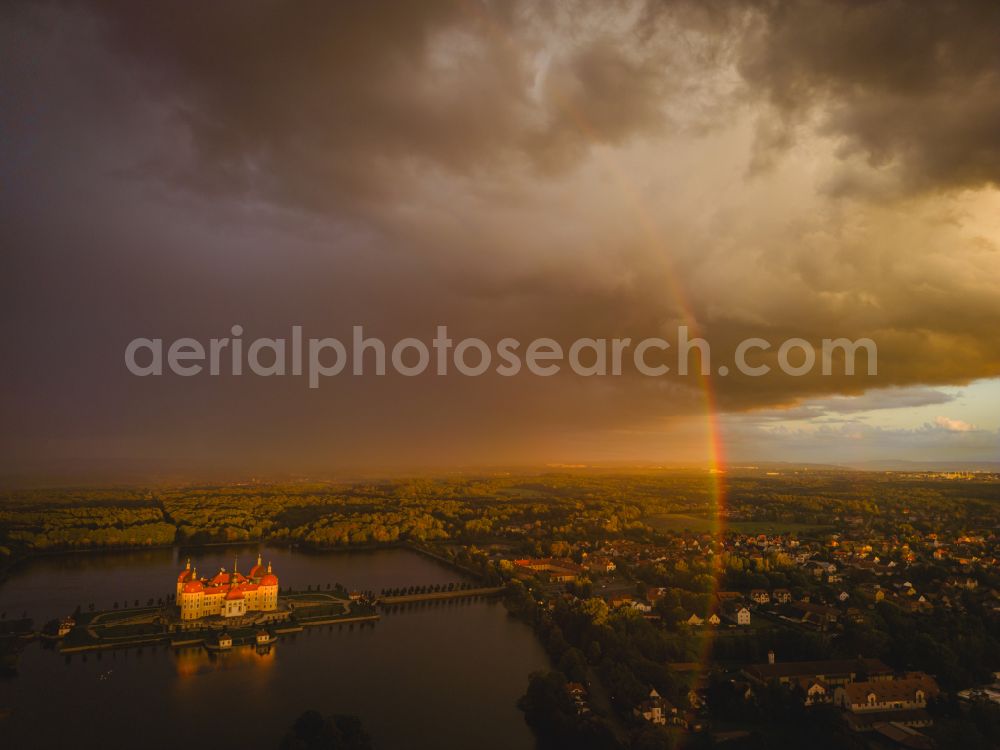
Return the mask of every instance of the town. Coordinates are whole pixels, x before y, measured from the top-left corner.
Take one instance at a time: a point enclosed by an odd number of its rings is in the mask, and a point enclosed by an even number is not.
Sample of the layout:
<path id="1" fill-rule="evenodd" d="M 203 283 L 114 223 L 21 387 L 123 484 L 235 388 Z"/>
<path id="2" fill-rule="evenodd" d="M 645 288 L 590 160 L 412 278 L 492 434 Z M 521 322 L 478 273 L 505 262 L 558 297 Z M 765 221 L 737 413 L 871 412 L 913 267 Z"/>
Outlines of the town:
<path id="1" fill-rule="evenodd" d="M 176 645 L 187 643 L 218 649 L 242 644 L 266 646 L 289 628 L 377 617 L 380 606 L 457 595 L 501 596 L 510 615 L 530 624 L 549 656 L 551 667 L 530 676 L 519 706 L 541 742 L 552 747 L 757 747 L 763 741 L 791 746 L 905 748 L 995 747 L 1000 729 L 1000 571 L 1000 476 L 983 474 L 904 474 L 748 468 L 722 477 L 691 472 L 503 474 L 355 484 L 239 485 L 138 490 L 116 501 L 130 512 L 131 525 L 102 523 L 109 499 L 103 494 L 90 505 L 78 494 L 50 504 L 45 531 L 37 529 L 30 493 L 6 501 L 2 518 L 8 559 L 69 547 L 93 548 L 100 538 L 154 540 L 145 529 L 168 529 L 164 542 L 188 544 L 257 541 L 314 550 L 404 546 L 452 567 L 462 584 L 362 592 L 280 589 L 277 574 L 261 557 L 244 575 L 237 564 L 202 578 L 194 560 L 179 572 L 169 622 L 149 623 Z M 65 630 L 62 648 L 91 647 L 108 636 L 85 610 Z M 135 607 L 117 613 L 142 635 Z"/>

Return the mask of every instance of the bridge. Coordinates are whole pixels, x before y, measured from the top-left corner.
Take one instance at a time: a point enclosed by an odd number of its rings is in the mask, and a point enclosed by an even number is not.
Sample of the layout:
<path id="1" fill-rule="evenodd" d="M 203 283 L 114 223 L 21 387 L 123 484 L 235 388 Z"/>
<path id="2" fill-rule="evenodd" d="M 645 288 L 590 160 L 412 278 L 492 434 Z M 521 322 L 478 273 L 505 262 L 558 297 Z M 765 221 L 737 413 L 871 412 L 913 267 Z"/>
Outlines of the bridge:
<path id="1" fill-rule="evenodd" d="M 488 587 L 447 591 L 441 591 L 390 596 L 382 596 L 377 599 L 375 603 L 385 606 L 415 602 L 466 598 L 484 596 L 499 596 L 506 588 L 502 586 L 497 587 Z"/>

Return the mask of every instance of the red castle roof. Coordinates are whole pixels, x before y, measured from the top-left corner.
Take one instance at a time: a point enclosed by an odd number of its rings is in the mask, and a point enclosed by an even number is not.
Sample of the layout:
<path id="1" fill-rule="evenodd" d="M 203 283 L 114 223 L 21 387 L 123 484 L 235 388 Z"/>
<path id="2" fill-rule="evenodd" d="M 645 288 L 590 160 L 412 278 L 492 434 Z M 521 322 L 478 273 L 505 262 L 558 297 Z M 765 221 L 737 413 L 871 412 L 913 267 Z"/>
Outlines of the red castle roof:
<path id="1" fill-rule="evenodd" d="M 259 578 L 265 575 L 266 571 L 266 567 L 262 563 L 261 555 L 258 555 L 257 562 L 250 570 L 248 576 L 250 578 Z"/>

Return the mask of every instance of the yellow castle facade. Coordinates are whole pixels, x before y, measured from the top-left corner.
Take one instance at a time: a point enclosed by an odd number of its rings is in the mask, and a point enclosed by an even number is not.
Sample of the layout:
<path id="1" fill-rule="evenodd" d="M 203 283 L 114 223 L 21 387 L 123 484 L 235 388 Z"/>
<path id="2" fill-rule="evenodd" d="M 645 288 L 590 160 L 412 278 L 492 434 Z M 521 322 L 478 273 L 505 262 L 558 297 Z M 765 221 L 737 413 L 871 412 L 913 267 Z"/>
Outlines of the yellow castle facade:
<path id="1" fill-rule="evenodd" d="M 238 617 L 253 612 L 266 612 L 277 610 L 279 581 L 268 563 L 265 569 L 259 554 L 257 561 L 246 576 L 239 573 L 236 560 L 232 572 L 222 569 L 212 578 L 199 578 L 189 559 L 184 570 L 178 576 L 176 594 L 176 600 L 180 610 L 182 620 L 195 620 L 206 617 Z"/>

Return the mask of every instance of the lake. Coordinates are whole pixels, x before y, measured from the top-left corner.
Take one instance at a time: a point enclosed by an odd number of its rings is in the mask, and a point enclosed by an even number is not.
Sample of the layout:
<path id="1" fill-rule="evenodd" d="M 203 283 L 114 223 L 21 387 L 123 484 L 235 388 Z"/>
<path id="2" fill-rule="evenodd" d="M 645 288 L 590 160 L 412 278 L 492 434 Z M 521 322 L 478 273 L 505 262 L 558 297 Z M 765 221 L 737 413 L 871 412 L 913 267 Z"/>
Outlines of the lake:
<path id="1" fill-rule="evenodd" d="M 65 655 L 40 642 L 31 643 L 22 653 L 17 676 L 0 680 L 0 735 L 10 748 L 102 747 L 109 748 L 276 748 L 284 733 L 304 710 L 359 715 L 377 750 L 396 748 L 514 749 L 535 747 L 533 737 L 515 703 L 526 687 L 529 672 L 547 667 L 546 655 L 529 627 L 509 617 L 496 599 L 413 604 L 389 611 L 376 624 L 315 627 L 282 639 L 264 656 L 249 648 L 211 655 L 202 649 L 175 650 L 167 646 Z M 256 562 L 257 546 L 62 555 L 37 559 L 15 570 L 0 587 L 0 607 L 11 619 L 26 611 L 39 629 L 46 620 L 73 612 L 76 606 L 110 609 L 113 603 L 163 597 L 172 592 L 187 554 L 202 575 L 210 575 L 239 557 L 241 573 Z M 283 589 L 341 583 L 349 589 L 370 590 L 461 581 L 461 574 L 410 550 L 312 554 L 262 546 L 263 561 L 271 561 Z"/>

